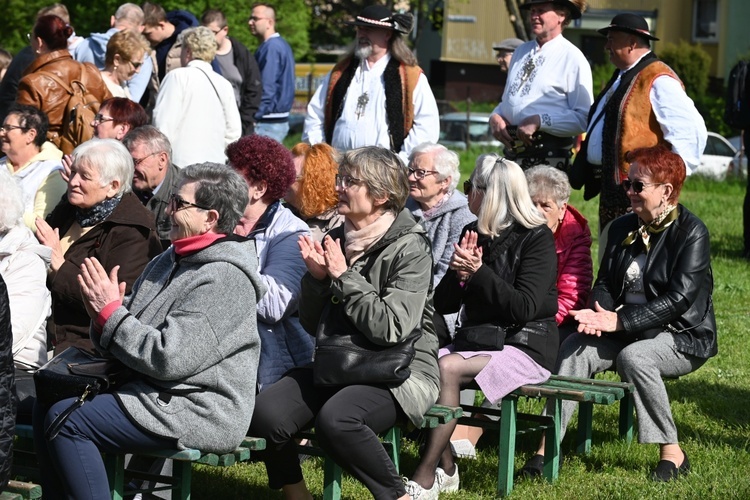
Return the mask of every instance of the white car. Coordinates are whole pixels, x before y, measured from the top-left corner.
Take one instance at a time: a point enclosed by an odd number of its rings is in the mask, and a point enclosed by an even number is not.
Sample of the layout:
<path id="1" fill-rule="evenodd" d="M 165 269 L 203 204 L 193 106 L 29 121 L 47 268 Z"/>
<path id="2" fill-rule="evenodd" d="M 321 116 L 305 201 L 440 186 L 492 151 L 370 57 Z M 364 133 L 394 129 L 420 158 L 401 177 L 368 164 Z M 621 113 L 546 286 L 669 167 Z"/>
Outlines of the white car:
<path id="1" fill-rule="evenodd" d="M 451 149 L 464 150 L 467 148 L 467 138 L 472 146 L 504 148 L 501 142 L 494 138 L 490 130 L 489 123 L 490 113 L 469 113 L 468 121 L 466 112 L 452 112 L 440 116 L 440 126 L 439 143 Z"/>
<path id="2" fill-rule="evenodd" d="M 740 153 L 736 147 L 728 140 L 719 134 L 709 131 L 706 146 L 698 167 L 693 173 L 719 180 L 724 180 L 728 175 L 739 176 L 746 176 L 748 160 L 746 154 L 740 158 Z M 739 145 L 739 138 L 736 143 Z"/>

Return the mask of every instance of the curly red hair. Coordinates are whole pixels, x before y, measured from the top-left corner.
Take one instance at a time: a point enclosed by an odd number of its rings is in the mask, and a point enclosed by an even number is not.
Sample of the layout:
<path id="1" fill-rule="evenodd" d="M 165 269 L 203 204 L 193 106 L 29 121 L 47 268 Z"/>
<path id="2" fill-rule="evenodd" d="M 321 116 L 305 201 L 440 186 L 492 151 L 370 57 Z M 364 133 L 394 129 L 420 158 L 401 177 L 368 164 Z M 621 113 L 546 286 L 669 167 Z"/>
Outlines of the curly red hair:
<path id="1" fill-rule="evenodd" d="M 651 177 L 651 181 L 657 183 L 668 183 L 672 185 L 673 189 L 668 201 L 675 204 L 678 200 L 686 177 L 686 167 L 684 162 L 680 156 L 672 151 L 670 146 L 660 144 L 652 147 L 638 148 L 626 153 L 625 160 L 630 163 L 638 163 L 641 171 L 647 174 Z"/>
<path id="2" fill-rule="evenodd" d="M 337 151 L 328 144 L 320 143 L 312 146 L 306 143 L 299 143 L 290 150 L 293 158 L 304 157 L 298 199 L 299 206 L 296 207 L 302 217 L 306 219 L 326 212 L 336 206 L 338 202 L 338 197 L 335 187 L 335 177 L 338 171 Z"/>
<path id="3" fill-rule="evenodd" d="M 264 199 L 273 201 L 281 199 L 295 180 L 296 175 L 291 153 L 280 143 L 273 139 L 255 134 L 255 135 L 245 136 L 227 146 L 226 152 L 229 164 L 246 179 L 249 184 L 264 180 L 267 186 Z"/>

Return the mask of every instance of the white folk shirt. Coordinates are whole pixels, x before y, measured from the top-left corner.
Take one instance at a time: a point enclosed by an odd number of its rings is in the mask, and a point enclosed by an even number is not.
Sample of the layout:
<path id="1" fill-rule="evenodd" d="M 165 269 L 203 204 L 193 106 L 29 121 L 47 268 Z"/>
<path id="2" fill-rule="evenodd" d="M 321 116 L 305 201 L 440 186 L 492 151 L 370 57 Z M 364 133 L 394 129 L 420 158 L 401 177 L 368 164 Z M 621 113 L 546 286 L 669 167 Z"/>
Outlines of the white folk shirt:
<path id="1" fill-rule="evenodd" d="M 692 100 L 686 94 L 678 80 L 667 75 L 661 75 L 654 80 L 649 95 L 651 105 L 666 141 L 672 144 L 672 150 L 680 156 L 687 167 L 686 171 L 688 175 L 699 166 L 701 157 L 707 141 L 707 131 L 704 120 L 696 108 Z M 603 131 L 605 117 L 603 116 L 588 133 L 587 159 L 589 163 L 600 165 L 602 161 Z M 600 101 L 596 110 L 592 116 L 592 120 L 600 115 L 608 99 L 605 95 Z M 618 78 L 608 92 L 609 96 L 619 87 L 622 70 Z M 629 70 L 639 62 L 642 58 L 625 70 Z"/>
<path id="2" fill-rule="evenodd" d="M 386 114 L 386 99 L 383 75 L 391 55 L 387 54 L 372 65 L 360 64 L 356 70 L 346 94 L 342 112 L 334 127 L 331 146 L 342 152 L 365 146 L 379 146 L 390 149 L 389 129 Z M 412 129 L 404 140 L 399 156 L 406 162 L 409 154 L 414 147 L 425 142 L 437 143 L 439 138 L 439 113 L 435 99 L 425 75 L 421 73 L 413 94 L 414 118 Z M 308 106 L 302 141 L 312 144 L 325 142 L 324 117 L 327 92 L 331 75 L 329 73 L 315 93 Z M 357 116 L 358 98 L 367 91 L 368 100 L 360 117 Z"/>
<path id="3" fill-rule="evenodd" d="M 510 125 L 517 125 L 530 116 L 539 115 L 541 124 L 539 130 L 559 137 L 572 137 L 585 132 L 589 109 L 593 103 L 592 80 L 590 65 L 580 50 L 560 34 L 540 47 L 536 40 L 525 42 L 516 49 L 512 58 L 507 81 L 502 100 L 492 113 L 498 114 Z"/>

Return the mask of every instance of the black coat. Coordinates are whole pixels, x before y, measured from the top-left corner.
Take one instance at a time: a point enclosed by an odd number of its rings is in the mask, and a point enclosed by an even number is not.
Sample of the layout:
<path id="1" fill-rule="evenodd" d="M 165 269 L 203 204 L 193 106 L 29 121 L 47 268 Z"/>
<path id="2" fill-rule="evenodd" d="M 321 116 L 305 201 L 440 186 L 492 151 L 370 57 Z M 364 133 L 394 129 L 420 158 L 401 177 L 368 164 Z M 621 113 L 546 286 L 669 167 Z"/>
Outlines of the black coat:
<path id="1" fill-rule="evenodd" d="M 12 451 L 15 429 L 16 407 L 16 400 L 14 384 L 14 364 L 12 354 L 12 348 L 13 338 L 11 324 L 10 307 L 6 284 L 0 275 L 0 491 L 4 490 L 10 475 L 12 460 Z"/>
<path id="2" fill-rule="evenodd" d="M 505 344 L 519 348 L 547 370 L 554 368 L 559 345 L 559 337 L 555 319 L 558 307 L 556 283 L 557 279 L 557 258 L 553 234 L 545 224 L 529 229 L 518 224 L 514 224 L 494 239 L 480 235 L 477 242 L 483 249 L 483 264 L 466 285 L 462 287 L 455 271 L 449 270 L 436 288 L 434 297 L 435 309 L 441 314 L 457 313 L 464 304 L 467 321 L 463 325 L 469 326 L 487 323 L 522 327 L 531 321 L 544 325 L 540 332 L 537 326 L 532 334 L 522 330 L 519 334 L 506 337 Z M 477 231 L 477 223 L 473 222 L 464 228 L 461 238 L 467 230 Z"/>
<path id="3" fill-rule="evenodd" d="M 633 341 L 643 338 L 645 332 L 670 331 L 674 333 L 676 346 L 679 352 L 702 358 L 709 358 L 717 353 L 716 323 L 712 301 L 713 279 L 710 262 L 710 248 L 709 233 L 703 222 L 683 206 L 678 205 L 679 216 L 667 229 L 650 237 L 650 249 L 647 255 L 643 280 L 647 303 L 624 305 L 625 292 L 624 279 L 626 271 L 635 257 L 643 251 L 643 244 L 640 238 L 630 246 L 622 246 L 623 241 L 629 233 L 638 227 L 637 214 L 624 215 L 613 222 L 608 233 L 608 244 L 598 276 L 589 299 L 590 307 L 597 301 L 604 309 L 613 310 L 622 305 L 617 312 L 618 318 L 623 323 L 624 331 L 616 334 Z"/>
<path id="4" fill-rule="evenodd" d="M 242 125 L 242 135 L 251 135 L 254 131 L 254 115 L 258 110 L 260 105 L 262 94 L 262 87 L 260 70 L 255 58 L 243 44 L 237 40 L 230 37 L 229 39 L 232 45 L 233 61 L 239 72 L 242 78 L 242 82 L 240 92 L 240 104 L 239 109 Z"/>

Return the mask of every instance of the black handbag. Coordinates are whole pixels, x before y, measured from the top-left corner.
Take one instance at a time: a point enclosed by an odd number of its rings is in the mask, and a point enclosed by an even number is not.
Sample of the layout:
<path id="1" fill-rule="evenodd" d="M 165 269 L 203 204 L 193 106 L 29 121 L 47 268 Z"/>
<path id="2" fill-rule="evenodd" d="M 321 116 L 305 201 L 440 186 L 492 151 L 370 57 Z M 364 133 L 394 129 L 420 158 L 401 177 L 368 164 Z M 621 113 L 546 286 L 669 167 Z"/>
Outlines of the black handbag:
<path id="1" fill-rule="evenodd" d="M 491 324 L 481 324 L 478 325 L 462 327 L 457 329 L 453 340 L 453 344 L 456 351 L 496 351 L 503 350 L 507 331 L 505 327 Z"/>
<path id="2" fill-rule="evenodd" d="M 75 347 L 70 347 L 49 361 L 35 372 L 34 377 L 37 399 L 41 405 L 49 406 L 61 400 L 73 397 L 77 398 L 72 405 L 59 415 L 46 431 L 46 436 L 49 440 L 54 439 L 71 413 L 98 394 L 112 391 L 121 385 L 134 379 L 134 372 L 117 359 L 113 358 L 104 358 Z"/>

